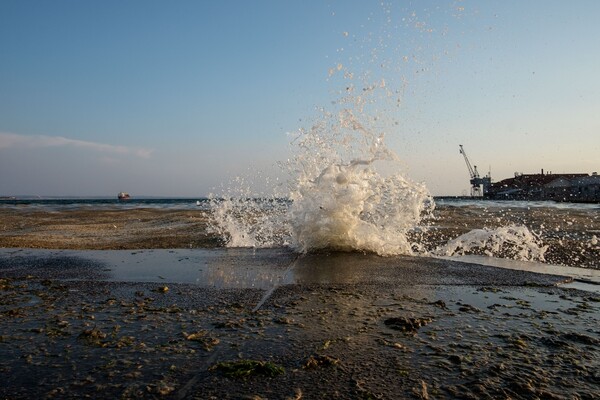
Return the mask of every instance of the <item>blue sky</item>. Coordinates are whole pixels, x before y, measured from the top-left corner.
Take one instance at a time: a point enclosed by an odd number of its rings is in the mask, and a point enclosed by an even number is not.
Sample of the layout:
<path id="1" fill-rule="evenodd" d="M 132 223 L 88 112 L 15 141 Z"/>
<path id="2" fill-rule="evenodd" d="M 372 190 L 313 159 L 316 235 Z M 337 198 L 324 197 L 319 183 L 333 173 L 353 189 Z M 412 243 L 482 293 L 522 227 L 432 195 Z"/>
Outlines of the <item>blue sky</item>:
<path id="1" fill-rule="evenodd" d="M 461 143 L 482 173 L 490 168 L 495 181 L 510 176 L 516 171 L 590 172 L 600 170 L 600 49 L 598 45 L 600 5 L 597 1 L 434 1 L 392 2 L 364 1 L 52 1 L 2 0 L 0 8 L 0 195 L 113 195 L 122 189 L 135 195 L 204 196 L 232 178 L 255 170 L 276 171 L 276 162 L 289 158 L 288 133 L 309 126 L 319 107 L 327 109 L 347 83 L 341 74 L 329 75 L 329 70 L 342 63 L 345 71 L 387 82 L 388 88 L 397 89 L 400 103 L 378 104 L 388 145 L 402 158 L 404 172 L 417 181 L 424 181 L 435 195 L 461 194 L 469 188 L 467 170 L 457 148 Z"/>

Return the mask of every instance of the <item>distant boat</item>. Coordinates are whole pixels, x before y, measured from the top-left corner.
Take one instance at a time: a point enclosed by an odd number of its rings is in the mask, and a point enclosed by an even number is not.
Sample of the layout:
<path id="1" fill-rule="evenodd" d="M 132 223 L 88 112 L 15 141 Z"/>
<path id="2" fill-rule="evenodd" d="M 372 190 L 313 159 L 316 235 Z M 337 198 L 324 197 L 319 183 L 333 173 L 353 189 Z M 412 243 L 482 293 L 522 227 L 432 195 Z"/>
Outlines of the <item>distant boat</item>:
<path id="1" fill-rule="evenodd" d="M 125 192 L 120 192 L 118 195 L 118 200 L 126 200 L 130 199 L 130 194 Z"/>

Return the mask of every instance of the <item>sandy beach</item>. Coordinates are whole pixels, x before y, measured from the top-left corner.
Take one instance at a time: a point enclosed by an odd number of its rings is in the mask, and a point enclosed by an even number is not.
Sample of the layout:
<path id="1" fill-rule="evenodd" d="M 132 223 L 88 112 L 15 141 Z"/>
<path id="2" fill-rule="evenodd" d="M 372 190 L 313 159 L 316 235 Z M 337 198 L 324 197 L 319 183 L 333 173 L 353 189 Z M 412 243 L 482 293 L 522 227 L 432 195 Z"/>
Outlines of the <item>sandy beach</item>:
<path id="1" fill-rule="evenodd" d="M 358 254 L 320 254 L 300 256 L 283 250 L 219 249 L 205 250 L 87 251 L 3 249 L 0 255 L 0 377 L 3 383 L 0 392 L 2 398 L 277 398 L 517 398 L 572 398 L 591 399 L 597 397 L 600 368 L 599 294 L 561 286 L 571 278 L 418 257 L 382 257 Z"/>

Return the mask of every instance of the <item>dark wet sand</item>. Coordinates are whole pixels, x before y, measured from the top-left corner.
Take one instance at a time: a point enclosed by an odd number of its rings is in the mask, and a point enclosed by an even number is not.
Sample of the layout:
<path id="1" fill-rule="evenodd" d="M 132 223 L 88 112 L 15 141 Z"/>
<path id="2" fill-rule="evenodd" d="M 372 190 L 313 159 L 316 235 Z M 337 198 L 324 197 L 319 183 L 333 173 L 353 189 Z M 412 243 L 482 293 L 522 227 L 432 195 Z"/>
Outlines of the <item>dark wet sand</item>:
<path id="1" fill-rule="evenodd" d="M 149 281 L 114 281 L 118 268 L 133 268 L 132 252 L 118 253 L 107 262 L 83 253 L 12 251 L 0 254 L 0 398 L 216 398 L 269 398 L 273 399 L 354 398 L 503 398 L 524 399 L 597 398 L 600 375 L 600 299 L 597 294 L 557 286 L 568 278 L 422 258 L 385 258 L 356 254 L 311 255 L 299 258 L 289 253 L 216 250 L 199 254 L 190 264 L 202 279 L 194 283 L 171 283 L 168 273 L 177 260 L 164 264 L 164 277 L 148 271 Z M 254 370 L 228 369 L 225 362 L 253 361 Z M 224 272 L 212 280 L 204 269 Z M 259 264 L 266 275 L 255 275 Z M 119 255 L 128 262 L 119 265 Z"/>

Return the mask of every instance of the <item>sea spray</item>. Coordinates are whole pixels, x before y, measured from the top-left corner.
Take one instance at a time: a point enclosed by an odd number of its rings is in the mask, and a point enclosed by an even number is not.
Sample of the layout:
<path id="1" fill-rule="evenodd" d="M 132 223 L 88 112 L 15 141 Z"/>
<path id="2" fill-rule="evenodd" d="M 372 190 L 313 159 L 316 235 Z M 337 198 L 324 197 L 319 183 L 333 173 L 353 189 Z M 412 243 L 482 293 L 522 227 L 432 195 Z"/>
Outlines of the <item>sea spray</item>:
<path id="1" fill-rule="evenodd" d="M 509 258 L 522 261 L 546 261 L 544 256 L 549 247 L 543 244 L 540 238 L 523 225 L 510 225 L 499 227 L 494 229 L 488 228 L 478 229 L 474 229 L 449 241 L 433 251 L 433 255 L 444 256 L 458 256 L 470 254 L 486 255 L 492 257 L 505 258 Z"/>
<path id="2" fill-rule="evenodd" d="M 377 167 L 383 165 L 400 170 L 398 157 L 385 145 L 383 134 L 375 134 L 367 126 L 369 119 L 342 107 L 337 114 L 325 113 L 310 129 L 297 131 L 291 143 L 296 154 L 283 165 L 292 176 L 284 187 L 285 194 L 278 188 L 270 195 L 252 192 L 246 180 L 238 178 L 221 197 L 212 196 L 212 230 L 220 236 L 228 247 L 276 247 L 287 246 L 301 253 L 321 250 L 370 252 L 382 255 L 460 256 L 467 254 L 477 254 L 528 261 L 544 261 L 548 246 L 524 224 L 509 224 L 493 228 L 476 228 L 437 245 L 427 233 L 431 222 L 436 223 L 435 204 L 424 184 L 414 182 L 400 173 L 382 174 Z"/>
<path id="3" fill-rule="evenodd" d="M 223 238 L 227 246 L 259 247 L 288 246 L 298 252 L 328 250 L 373 252 L 382 255 L 411 254 L 422 252 L 423 247 L 412 233 L 425 229 L 421 222 L 431 215 L 435 205 L 431 196 L 424 184 L 414 182 L 406 176 L 398 157 L 384 142 L 385 134 L 399 129 L 395 113 L 406 85 L 406 78 L 393 66 L 399 61 L 402 66 L 413 64 L 369 34 L 362 40 L 344 40 L 351 50 L 361 52 L 369 48 L 370 60 L 357 54 L 335 63 L 329 72 L 328 81 L 334 85 L 335 97 L 327 109 L 321 109 L 311 126 L 292 134 L 291 147 L 292 157 L 281 164 L 289 176 L 286 190 L 277 191 L 275 197 L 289 200 L 273 212 L 262 207 L 263 198 L 244 188 L 237 193 L 226 192 L 213 201 L 213 230 Z M 381 13 L 383 25 L 373 23 L 374 33 L 381 30 L 388 38 L 396 30 L 391 26 L 390 7 L 382 4 Z M 416 29 L 403 18 L 399 29 Z M 419 49 L 404 49 L 414 56 Z M 405 10 L 413 21 L 415 12 Z M 347 38 L 354 36 L 346 32 L 342 37 Z"/>
<path id="4" fill-rule="evenodd" d="M 210 194 L 209 199 L 211 214 L 208 227 L 209 232 L 217 235 L 227 247 L 253 247 L 258 248 L 283 246 L 289 244 L 289 230 L 287 219 L 288 200 L 272 192 L 268 194 L 255 192 L 250 187 L 255 185 L 238 176 L 226 190 L 222 190 L 221 195 Z M 270 183 L 268 179 L 263 183 Z"/>
<path id="5" fill-rule="evenodd" d="M 424 184 L 414 182 L 406 176 L 397 155 L 386 146 L 383 133 L 395 134 L 405 130 L 403 120 L 398 111 L 409 82 L 419 79 L 428 68 L 427 59 L 438 59 L 438 48 L 427 50 L 416 44 L 413 48 L 403 41 L 405 30 L 417 30 L 426 37 L 445 36 L 446 28 L 436 29 L 428 25 L 412 10 L 402 17 L 400 23 L 394 26 L 391 6 L 385 4 L 382 10 L 385 17 L 383 25 L 373 26 L 374 32 L 382 31 L 381 39 L 369 33 L 364 40 L 344 32 L 343 38 L 354 37 L 353 41 L 346 43 L 348 51 L 370 49 L 371 58 L 360 55 L 336 62 L 329 72 L 328 81 L 337 86 L 335 99 L 327 109 L 323 109 L 310 128 L 300 130 L 291 136 L 292 157 L 282 164 L 290 176 L 286 190 L 281 190 L 273 197 L 257 195 L 244 186 L 236 193 L 228 192 L 213 202 L 214 230 L 222 236 L 228 247 L 260 247 L 288 246 L 299 252 L 326 250 L 373 252 L 382 255 L 456 255 L 471 252 L 478 252 L 492 256 L 509 256 L 514 258 L 543 260 L 545 248 L 525 226 L 506 226 L 494 230 L 476 229 L 457 237 L 442 245 L 435 244 L 427 234 L 427 222 L 433 215 L 435 203 Z M 276 198 L 285 198 L 280 207 L 270 208 L 264 206 Z"/>
<path id="6" fill-rule="evenodd" d="M 382 255 L 413 254 L 413 250 L 419 246 L 408 239 L 408 232 L 418 226 L 423 218 L 433 211 L 434 203 L 425 186 L 414 182 L 397 172 L 384 177 L 377 169 L 377 164 L 386 163 L 399 168 L 398 157 L 385 145 L 383 134 L 376 135 L 366 124 L 371 120 L 362 114 L 358 116 L 349 109 L 341 108 L 337 114 L 324 114 L 322 121 L 306 131 L 301 130 L 296 141 L 299 151 L 291 164 L 295 167 L 296 176 L 290 192 L 291 205 L 289 211 L 289 219 L 291 230 L 291 246 L 300 253 L 324 249 L 344 251 L 359 251 L 372 252 Z"/>
<path id="7" fill-rule="evenodd" d="M 322 118 L 308 130 L 299 130 L 292 141 L 294 156 L 283 164 L 292 176 L 287 185 L 287 195 L 256 196 L 241 177 L 221 197 L 211 196 L 212 210 L 212 231 L 220 236 L 228 247 L 265 247 L 288 246 L 300 253 L 318 250 L 357 251 L 372 252 L 382 255 L 413 254 L 420 244 L 409 241 L 408 233 L 434 210 L 434 202 L 424 184 L 416 183 L 399 173 L 384 175 L 378 171 L 377 165 L 383 163 L 399 168 L 398 157 L 385 145 L 383 134 L 376 135 L 352 110 L 341 108 L 337 114 L 323 113 Z"/>
<path id="8" fill-rule="evenodd" d="M 337 165 L 329 167 L 314 181 L 305 182 L 294 194 L 294 201 L 290 210 L 293 244 L 295 249 L 302 252 L 320 249 L 373 252 L 382 255 L 412 254 L 419 246 L 408 239 L 407 233 L 418 225 L 424 214 L 432 209 L 434 204 L 424 185 L 414 184 L 401 175 L 384 178 L 368 167 L 361 168 L 361 164 L 352 163 L 346 166 Z"/>

